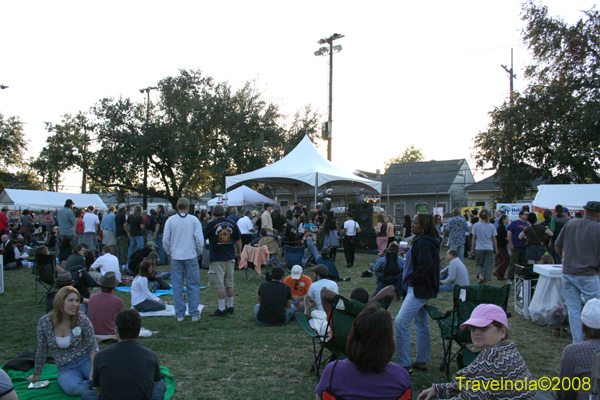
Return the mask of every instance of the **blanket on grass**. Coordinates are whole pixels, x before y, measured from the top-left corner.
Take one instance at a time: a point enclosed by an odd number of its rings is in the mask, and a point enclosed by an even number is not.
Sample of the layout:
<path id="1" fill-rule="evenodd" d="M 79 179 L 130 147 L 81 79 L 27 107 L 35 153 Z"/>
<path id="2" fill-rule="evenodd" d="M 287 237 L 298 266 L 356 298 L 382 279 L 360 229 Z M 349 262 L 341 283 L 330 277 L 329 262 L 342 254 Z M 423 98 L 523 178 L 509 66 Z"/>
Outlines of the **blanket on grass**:
<path id="1" fill-rule="evenodd" d="M 155 293 L 152 293 L 159 297 L 165 295 L 173 295 L 173 290 L 172 288 L 168 290 L 157 289 Z M 130 293 L 131 291 L 131 287 L 127 286 L 123 287 L 117 287 L 116 290 L 121 292 Z M 206 289 L 208 288 L 206 287 L 200 287 L 201 290 Z M 186 287 L 184 287 L 184 291 L 187 291 Z"/>
<path id="2" fill-rule="evenodd" d="M 174 305 L 166 305 L 166 309 L 162 311 L 146 312 L 142 312 L 139 314 L 143 317 L 158 316 L 176 316 L 175 312 Z M 201 315 L 202 311 L 205 306 L 203 305 L 199 305 L 198 309 Z M 189 310 L 187 310 L 187 304 L 186 306 L 186 311 L 185 315 L 190 317 Z"/>
<path id="3" fill-rule="evenodd" d="M 26 372 L 12 370 L 6 371 L 11 379 L 16 392 L 20 400 L 34 400 L 38 399 L 51 400 L 73 400 L 77 397 L 70 397 L 66 395 L 58 384 L 57 379 L 57 369 L 55 364 L 45 364 L 40 380 L 49 380 L 50 384 L 48 387 L 39 389 L 28 389 L 29 383 L 26 378 L 33 373 L 33 369 Z M 167 387 L 165 395 L 166 400 L 172 398 L 176 387 L 175 381 L 173 376 L 165 366 L 159 366 Z"/>

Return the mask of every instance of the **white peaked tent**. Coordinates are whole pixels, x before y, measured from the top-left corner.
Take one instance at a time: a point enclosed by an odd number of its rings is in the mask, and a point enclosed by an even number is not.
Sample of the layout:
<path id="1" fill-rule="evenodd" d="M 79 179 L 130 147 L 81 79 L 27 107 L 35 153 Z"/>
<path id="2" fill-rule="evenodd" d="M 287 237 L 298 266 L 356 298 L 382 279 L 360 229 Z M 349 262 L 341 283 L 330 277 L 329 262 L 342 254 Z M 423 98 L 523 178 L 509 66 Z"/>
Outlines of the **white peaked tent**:
<path id="1" fill-rule="evenodd" d="M 224 205 L 231 206 L 241 206 L 250 205 L 258 203 L 275 203 L 275 201 L 259 193 L 244 185 L 243 185 L 227 193 L 226 199 L 223 197 L 214 198 L 208 201 L 207 206 L 213 207 L 222 202 Z"/>
<path id="2" fill-rule="evenodd" d="M 70 199 L 74 201 L 76 207 L 81 208 L 90 205 L 94 205 L 97 210 L 107 210 L 108 208 L 98 194 L 87 194 L 65 193 L 41 191 L 12 189 L 5 189 L 0 196 L 0 205 L 7 205 L 11 209 L 15 210 L 22 209 L 28 209 L 35 211 L 53 209 L 58 209 L 64 207 L 66 200 Z"/>
<path id="3" fill-rule="evenodd" d="M 382 183 L 357 176 L 352 173 L 343 170 L 337 167 L 321 155 L 306 135 L 301 142 L 284 158 L 272 164 L 251 172 L 234 176 L 226 177 L 226 189 L 236 185 L 249 182 L 263 183 L 282 187 L 295 193 L 315 187 L 315 197 L 318 187 L 325 185 L 332 186 L 348 186 L 359 187 L 381 193 Z"/>
<path id="4" fill-rule="evenodd" d="M 553 209 L 558 203 L 569 209 L 583 210 L 583 206 L 589 201 L 600 201 L 600 184 L 557 184 L 555 185 L 539 185 L 537 194 L 535 198 L 532 202 L 533 206 L 543 209 Z"/>

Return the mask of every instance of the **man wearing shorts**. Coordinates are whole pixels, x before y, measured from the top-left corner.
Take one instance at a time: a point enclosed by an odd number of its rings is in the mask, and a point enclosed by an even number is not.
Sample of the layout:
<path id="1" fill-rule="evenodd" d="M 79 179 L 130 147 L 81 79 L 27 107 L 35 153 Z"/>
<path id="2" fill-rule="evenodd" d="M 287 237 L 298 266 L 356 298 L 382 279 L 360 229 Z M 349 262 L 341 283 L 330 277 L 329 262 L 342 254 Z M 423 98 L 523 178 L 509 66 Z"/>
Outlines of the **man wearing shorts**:
<path id="1" fill-rule="evenodd" d="M 236 223 L 229 219 L 225 219 L 225 208 L 221 205 L 217 205 L 212 212 L 213 220 L 208 223 L 204 229 L 204 236 L 209 239 L 210 250 L 209 285 L 216 289 L 218 301 L 218 309 L 209 315 L 222 318 L 234 313 L 233 301 L 234 295 L 234 280 L 233 273 L 236 259 L 241 253 L 241 233 Z M 236 257 L 236 245 L 238 250 Z"/>

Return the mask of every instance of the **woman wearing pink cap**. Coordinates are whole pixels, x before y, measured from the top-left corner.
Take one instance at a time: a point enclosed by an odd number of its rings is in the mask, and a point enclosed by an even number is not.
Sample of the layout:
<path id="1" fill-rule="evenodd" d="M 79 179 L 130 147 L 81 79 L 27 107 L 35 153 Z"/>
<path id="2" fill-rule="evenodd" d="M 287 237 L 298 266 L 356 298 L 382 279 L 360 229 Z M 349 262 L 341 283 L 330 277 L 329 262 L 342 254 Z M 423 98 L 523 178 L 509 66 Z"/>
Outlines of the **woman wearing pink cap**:
<path id="1" fill-rule="evenodd" d="M 450 383 L 435 384 L 420 394 L 417 400 L 428 400 L 437 397 L 444 399 L 483 399 L 488 398 L 517 399 L 535 399 L 535 391 L 528 390 L 529 382 L 533 379 L 531 374 L 514 343 L 507 340 L 508 336 L 508 326 L 507 315 L 501 307 L 490 304 L 481 304 L 474 309 L 470 318 L 461 325 L 461 329 L 470 328 L 473 344 L 481 351 L 472 363 L 455 374 Z"/>

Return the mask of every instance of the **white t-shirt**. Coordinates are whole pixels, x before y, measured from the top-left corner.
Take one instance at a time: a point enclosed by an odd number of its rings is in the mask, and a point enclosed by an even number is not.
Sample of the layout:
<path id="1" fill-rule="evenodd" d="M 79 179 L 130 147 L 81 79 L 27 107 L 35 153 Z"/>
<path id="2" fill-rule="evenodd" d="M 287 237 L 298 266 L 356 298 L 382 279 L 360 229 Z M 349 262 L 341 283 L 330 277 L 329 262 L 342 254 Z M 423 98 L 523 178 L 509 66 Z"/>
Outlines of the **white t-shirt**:
<path id="1" fill-rule="evenodd" d="M 147 299 L 149 300 L 160 301 L 160 299 L 149 291 L 148 286 L 148 279 L 141 276 L 137 276 L 133 281 L 131 288 L 131 296 L 132 307 L 142 302 Z"/>
<path id="2" fill-rule="evenodd" d="M 241 234 L 252 234 L 251 229 L 255 228 L 252 222 L 252 221 L 248 216 L 244 216 L 237 221 L 237 224 Z"/>
<path id="3" fill-rule="evenodd" d="M 356 229 L 360 227 L 359 226 L 357 222 L 351 219 L 344 222 L 344 229 L 346 229 L 346 235 L 349 236 L 355 236 L 356 234 Z"/>
<path id="4" fill-rule="evenodd" d="M 109 253 L 107 253 L 97 258 L 90 268 L 95 270 L 99 270 L 103 276 L 110 271 L 114 272 L 117 279 L 119 282 L 121 279 L 121 273 L 119 269 L 119 261 L 117 257 Z"/>
<path id="5" fill-rule="evenodd" d="M 322 305 L 321 296 L 321 292 L 322 288 L 326 287 L 328 289 L 333 291 L 337 294 L 339 291 L 337 283 L 331 280 L 327 279 L 321 279 L 312 283 L 307 294 L 316 300 L 318 304 L 320 312 L 325 310 Z"/>
<path id="6" fill-rule="evenodd" d="M 84 215 L 83 219 L 84 225 L 84 233 L 90 232 L 95 233 L 96 231 L 96 224 L 100 224 L 98 216 L 92 213 L 86 212 Z"/>

